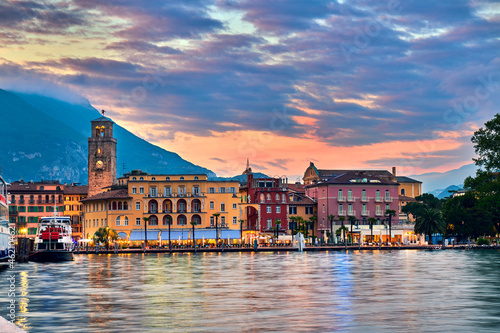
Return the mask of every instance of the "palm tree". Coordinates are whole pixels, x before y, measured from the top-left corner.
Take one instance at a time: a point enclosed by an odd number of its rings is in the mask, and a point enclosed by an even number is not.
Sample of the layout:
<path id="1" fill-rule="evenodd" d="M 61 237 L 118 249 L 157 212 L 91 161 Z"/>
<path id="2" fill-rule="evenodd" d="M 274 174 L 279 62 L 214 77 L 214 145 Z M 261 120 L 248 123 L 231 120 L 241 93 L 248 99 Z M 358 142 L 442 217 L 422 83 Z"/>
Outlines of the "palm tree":
<path id="1" fill-rule="evenodd" d="M 211 215 L 214 216 L 216 221 L 215 225 L 216 229 L 216 247 L 218 247 L 219 240 L 218 225 L 218 218 L 220 215 L 220 213 L 215 213 Z"/>
<path id="2" fill-rule="evenodd" d="M 388 209 L 385 211 L 385 215 L 388 216 L 389 231 L 389 240 L 392 244 L 392 217 L 396 216 L 396 211 L 394 210 Z"/>
<path id="3" fill-rule="evenodd" d="M 373 243 L 373 226 L 377 221 L 374 217 L 370 217 L 369 219 L 368 217 L 368 223 L 369 221 L 371 234 L 370 242 Z"/>
<path id="4" fill-rule="evenodd" d="M 352 216 L 348 216 L 348 220 L 350 224 L 350 234 L 351 246 L 353 243 L 353 232 L 352 234 L 353 225 L 357 222 L 356 217 Z"/>
<path id="5" fill-rule="evenodd" d="M 433 208 L 424 208 L 419 216 L 416 220 L 414 230 L 416 234 L 423 234 L 429 236 L 429 244 L 432 245 L 432 235 L 436 233 L 444 233 L 445 224 L 442 218 L 441 212 L 437 209 Z"/>
<path id="6" fill-rule="evenodd" d="M 309 219 L 308 223 L 311 227 L 312 232 L 312 236 L 313 244 L 315 243 L 315 237 L 314 230 L 315 224 L 318 218 L 315 216 L 311 216 Z"/>
<path id="7" fill-rule="evenodd" d="M 169 245 L 169 251 L 171 251 L 171 230 L 172 218 L 169 216 L 167 216 L 168 225 L 168 229 Z"/>
<path id="8" fill-rule="evenodd" d="M 195 230 L 195 225 L 197 225 L 197 222 L 195 221 L 191 221 L 190 223 L 192 226 L 192 238 L 194 250 L 196 253 L 196 247 Z"/>
<path id="9" fill-rule="evenodd" d="M 330 232 L 332 239 L 332 244 L 333 242 L 333 224 L 335 216 L 336 215 L 331 214 L 329 215 L 327 216 L 329 217 L 327 217 L 330 222 Z"/>
<path id="10" fill-rule="evenodd" d="M 147 245 L 147 226 L 149 219 L 149 217 L 143 217 L 142 219 L 144 220 L 145 226 L 145 238 L 144 249 L 146 249 Z"/>
<path id="11" fill-rule="evenodd" d="M 341 226 L 342 230 L 344 230 L 344 245 L 346 245 L 346 233 L 344 229 L 345 228 L 344 225 L 344 223 L 346 219 L 344 216 L 340 216 L 339 219 L 340 223 L 341 221 Z"/>
<path id="12" fill-rule="evenodd" d="M 102 227 L 101 226 L 94 234 L 94 243 L 105 243 L 106 248 L 109 250 L 109 240 L 114 241 L 118 239 L 118 235 L 116 231 L 107 227 L 106 228 Z"/>

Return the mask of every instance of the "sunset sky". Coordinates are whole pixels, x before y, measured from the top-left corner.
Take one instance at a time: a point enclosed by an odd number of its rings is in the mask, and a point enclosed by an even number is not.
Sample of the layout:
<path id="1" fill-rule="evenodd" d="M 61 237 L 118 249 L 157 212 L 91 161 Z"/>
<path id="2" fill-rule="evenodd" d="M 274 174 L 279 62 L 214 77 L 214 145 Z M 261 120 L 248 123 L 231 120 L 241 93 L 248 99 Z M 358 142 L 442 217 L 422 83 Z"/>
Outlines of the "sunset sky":
<path id="1" fill-rule="evenodd" d="M 5 0 L 0 3 L 0 89 L 41 93 L 75 102 L 82 96 L 98 109 L 108 110 L 107 116 L 137 135 L 196 164 L 206 167 L 223 176 L 241 173 L 248 157 L 255 171 L 294 178 L 302 174 L 311 160 L 320 168 L 398 168 L 401 175 L 454 169 L 471 162 L 474 153 L 470 138 L 473 132 L 500 110 L 500 2 L 473 0 L 305 1 L 234 0 L 210 1 L 71 0 L 21 1 Z"/>

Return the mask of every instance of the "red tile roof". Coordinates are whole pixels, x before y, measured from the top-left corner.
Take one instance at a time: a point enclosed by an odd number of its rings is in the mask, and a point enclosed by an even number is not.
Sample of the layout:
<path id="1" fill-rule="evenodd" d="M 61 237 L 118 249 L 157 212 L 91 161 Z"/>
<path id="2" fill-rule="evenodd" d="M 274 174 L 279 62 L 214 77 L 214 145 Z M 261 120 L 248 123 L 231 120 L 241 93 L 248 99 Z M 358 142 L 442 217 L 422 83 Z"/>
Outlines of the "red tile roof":
<path id="1" fill-rule="evenodd" d="M 64 194 L 73 195 L 87 195 L 88 193 L 88 185 L 73 185 L 69 186 L 65 186 L 64 189 Z"/>
<path id="2" fill-rule="evenodd" d="M 132 198 L 132 197 L 128 195 L 128 189 L 124 188 L 124 189 L 111 190 L 106 192 L 100 193 L 88 198 L 81 200 L 81 202 L 100 200 L 111 199 L 128 199 Z"/>

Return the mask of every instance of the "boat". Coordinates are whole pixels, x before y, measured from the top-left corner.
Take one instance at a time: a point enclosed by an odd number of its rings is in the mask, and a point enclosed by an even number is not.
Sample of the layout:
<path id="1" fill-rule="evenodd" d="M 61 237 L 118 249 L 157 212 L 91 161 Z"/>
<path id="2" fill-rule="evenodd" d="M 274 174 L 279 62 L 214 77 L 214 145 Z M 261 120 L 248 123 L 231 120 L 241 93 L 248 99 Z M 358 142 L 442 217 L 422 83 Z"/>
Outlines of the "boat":
<path id="1" fill-rule="evenodd" d="M 10 233 L 9 222 L 8 204 L 7 197 L 7 184 L 0 175 L 0 262 L 8 261 L 11 255 L 15 253 L 13 247 L 14 243 Z"/>
<path id="2" fill-rule="evenodd" d="M 72 234 L 70 217 L 60 216 L 55 215 L 50 217 L 42 217 L 39 226 L 39 230 L 35 240 L 35 251 L 30 255 L 30 260 L 38 262 L 52 262 L 69 261 L 73 260 L 73 248 L 74 248 L 71 236 Z"/>

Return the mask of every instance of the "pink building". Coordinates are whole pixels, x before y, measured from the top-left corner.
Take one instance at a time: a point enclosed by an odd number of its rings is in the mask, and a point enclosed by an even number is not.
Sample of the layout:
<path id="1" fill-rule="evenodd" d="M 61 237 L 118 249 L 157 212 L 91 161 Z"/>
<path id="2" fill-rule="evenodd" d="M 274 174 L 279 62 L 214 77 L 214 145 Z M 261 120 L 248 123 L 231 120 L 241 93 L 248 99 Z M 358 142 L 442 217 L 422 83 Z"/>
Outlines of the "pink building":
<path id="1" fill-rule="evenodd" d="M 368 218 L 373 217 L 377 219 L 377 224 L 383 224 L 387 218 L 385 215 L 387 209 L 394 210 L 397 214 L 398 210 L 398 184 L 393 175 L 389 172 L 352 171 L 342 170 L 337 175 L 334 169 L 330 176 L 325 176 L 320 180 L 306 187 L 306 193 L 311 197 L 317 200 L 318 221 L 317 223 L 318 237 L 325 236 L 326 231 L 330 231 L 330 222 L 328 218 L 329 215 L 335 215 L 333 226 L 334 232 L 340 225 L 339 217 L 343 216 L 346 217 L 346 227 L 348 216 L 354 216 L 360 225 L 369 225 Z M 397 216 L 391 220 L 393 225 L 398 224 L 398 220 Z"/>

